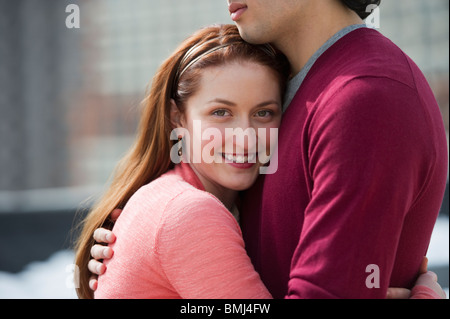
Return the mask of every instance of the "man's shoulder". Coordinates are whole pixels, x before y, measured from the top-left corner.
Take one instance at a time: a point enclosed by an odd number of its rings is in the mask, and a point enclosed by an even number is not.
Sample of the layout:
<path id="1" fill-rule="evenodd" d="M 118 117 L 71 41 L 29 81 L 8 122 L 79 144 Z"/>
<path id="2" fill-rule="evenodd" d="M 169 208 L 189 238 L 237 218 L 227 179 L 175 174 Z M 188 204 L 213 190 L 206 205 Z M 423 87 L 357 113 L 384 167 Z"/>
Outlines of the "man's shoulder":
<path id="1" fill-rule="evenodd" d="M 334 94 L 350 84 L 360 83 L 366 81 L 378 87 L 374 91 L 389 93 L 396 89 L 396 85 L 389 85 L 394 83 L 408 87 L 416 91 L 416 78 L 421 72 L 408 56 L 395 44 L 376 30 L 362 28 L 353 31 L 346 35 L 326 51 L 322 55 L 313 66 L 296 94 L 293 104 L 303 104 L 307 101 L 317 101 L 321 96 Z M 375 79 L 384 79 L 381 82 Z"/>
<path id="2" fill-rule="evenodd" d="M 410 58 L 395 44 L 390 40 L 379 32 L 375 30 L 367 28 L 361 28 L 351 32 L 339 40 L 325 52 L 317 61 L 311 70 L 309 77 L 313 78 L 317 80 L 320 78 L 325 81 L 338 81 L 351 77 L 371 76 L 391 78 L 411 86 L 414 86 L 411 74 Z"/>
<path id="3" fill-rule="evenodd" d="M 382 77 L 400 82 L 414 88 L 414 82 L 411 69 L 411 59 L 396 44 L 376 30 L 365 28 L 360 30 L 356 30 L 343 39 L 343 43 L 333 51 L 329 52 L 335 57 L 330 60 L 335 60 L 336 78 L 343 76 L 364 77 Z"/>

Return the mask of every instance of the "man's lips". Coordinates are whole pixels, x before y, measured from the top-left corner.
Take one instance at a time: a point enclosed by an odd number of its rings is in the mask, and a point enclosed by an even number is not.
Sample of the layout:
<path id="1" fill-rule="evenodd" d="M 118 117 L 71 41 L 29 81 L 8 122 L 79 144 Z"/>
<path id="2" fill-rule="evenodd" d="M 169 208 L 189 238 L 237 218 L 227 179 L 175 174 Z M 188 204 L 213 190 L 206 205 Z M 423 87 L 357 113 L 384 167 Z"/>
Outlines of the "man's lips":
<path id="1" fill-rule="evenodd" d="M 234 2 L 229 5 L 229 10 L 231 18 L 233 21 L 237 21 L 247 9 L 247 5 L 240 3 L 236 3 Z"/>

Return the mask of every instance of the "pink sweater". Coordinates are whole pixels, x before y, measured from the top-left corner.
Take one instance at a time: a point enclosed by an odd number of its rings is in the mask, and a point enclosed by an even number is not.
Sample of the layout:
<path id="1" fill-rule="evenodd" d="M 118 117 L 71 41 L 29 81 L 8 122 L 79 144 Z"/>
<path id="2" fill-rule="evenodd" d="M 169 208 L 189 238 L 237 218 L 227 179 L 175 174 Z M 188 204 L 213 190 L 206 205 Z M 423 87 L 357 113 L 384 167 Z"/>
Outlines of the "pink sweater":
<path id="1" fill-rule="evenodd" d="M 201 183 L 188 164 L 182 163 L 156 180 L 138 190 L 130 199 L 115 225 L 113 231 L 118 239 L 113 246 L 114 256 L 110 261 L 105 261 L 107 272 L 99 278 L 98 288 L 95 293 L 95 298 L 253 298 L 272 298 L 261 281 L 246 253 L 239 225 L 233 216 L 219 200 L 209 193 L 205 192 Z"/>

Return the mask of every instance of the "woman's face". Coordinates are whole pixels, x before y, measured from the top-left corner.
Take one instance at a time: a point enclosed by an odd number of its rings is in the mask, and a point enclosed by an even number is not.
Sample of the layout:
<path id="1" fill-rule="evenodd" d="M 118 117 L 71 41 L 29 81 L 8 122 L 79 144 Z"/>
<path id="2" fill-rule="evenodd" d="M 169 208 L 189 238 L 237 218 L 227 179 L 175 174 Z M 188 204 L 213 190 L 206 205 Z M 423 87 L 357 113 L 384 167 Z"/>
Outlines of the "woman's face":
<path id="1" fill-rule="evenodd" d="M 189 146 L 189 152 L 183 148 L 183 157 L 188 153 L 189 163 L 200 179 L 207 190 L 212 189 L 216 191 L 237 190 L 243 190 L 249 188 L 257 178 L 261 164 L 259 160 L 258 149 L 270 154 L 270 144 L 262 142 L 262 138 L 269 142 L 269 130 L 278 128 L 281 120 L 281 95 L 279 81 L 274 71 L 268 67 L 252 62 L 232 62 L 219 67 L 212 67 L 205 69 L 202 73 L 199 88 L 196 93 L 187 100 L 184 112 L 181 116 L 180 125 L 188 134 L 188 138 L 184 137 L 185 147 Z"/>

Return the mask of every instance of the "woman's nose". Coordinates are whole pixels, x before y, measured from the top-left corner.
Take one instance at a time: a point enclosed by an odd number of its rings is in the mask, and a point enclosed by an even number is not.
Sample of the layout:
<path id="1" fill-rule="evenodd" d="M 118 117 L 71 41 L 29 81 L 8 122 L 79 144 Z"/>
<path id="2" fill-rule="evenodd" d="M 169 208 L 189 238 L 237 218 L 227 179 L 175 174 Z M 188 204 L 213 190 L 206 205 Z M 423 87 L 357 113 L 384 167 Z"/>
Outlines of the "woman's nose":
<path id="1" fill-rule="evenodd" d="M 256 153 L 257 147 L 257 129 L 254 127 L 249 119 L 244 118 L 239 121 L 231 128 L 226 129 L 226 138 L 228 142 L 227 144 L 233 144 L 233 153 L 239 154 Z"/>

